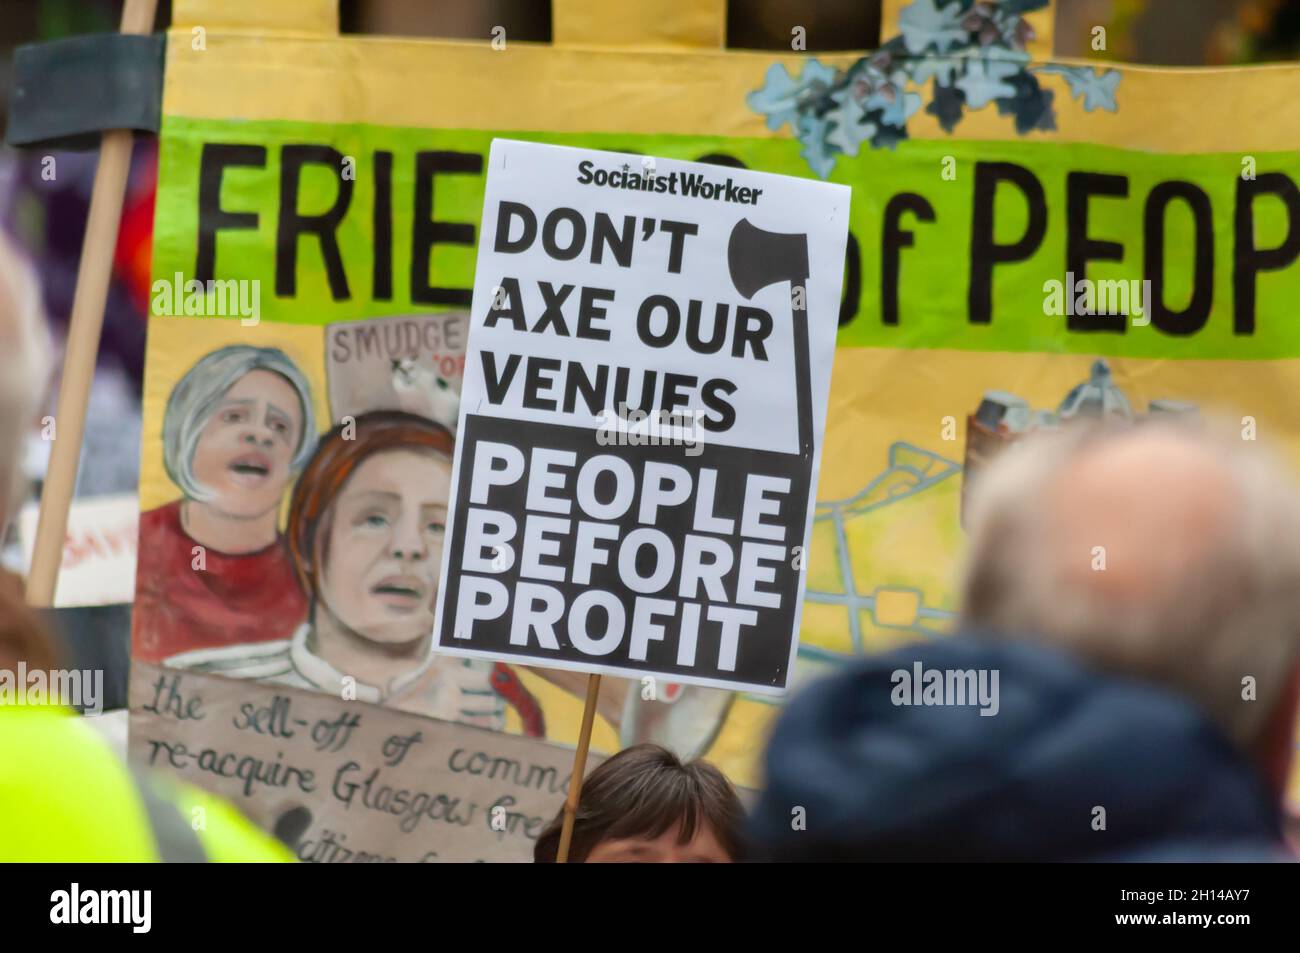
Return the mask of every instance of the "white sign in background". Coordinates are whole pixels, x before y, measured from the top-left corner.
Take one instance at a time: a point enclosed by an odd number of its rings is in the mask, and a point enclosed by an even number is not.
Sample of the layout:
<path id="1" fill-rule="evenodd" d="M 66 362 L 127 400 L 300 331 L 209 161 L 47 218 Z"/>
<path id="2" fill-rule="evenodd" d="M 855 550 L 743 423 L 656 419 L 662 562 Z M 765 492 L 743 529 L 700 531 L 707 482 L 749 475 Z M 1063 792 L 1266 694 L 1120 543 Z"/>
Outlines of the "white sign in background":
<path id="1" fill-rule="evenodd" d="M 138 497 L 134 494 L 113 494 L 101 496 L 74 499 L 69 510 L 68 526 L 54 604 L 58 608 L 125 604 L 134 600 L 139 514 Z M 25 567 L 30 567 L 39 515 L 39 504 L 31 501 L 19 512 L 18 525 Z"/>
<path id="2" fill-rule="evenodd" d="M 783 692 L 796 647 L 803 592 L 802 560 L 810 530 L 839 308 L 850 193 L 845 186 L 696 163 L 496 139 L 491 152 L 473 299 L 456 464 L 435 633 L 437 651 L 624 675 L 658 673 L 682 682 L 774 693 Z M 631 407 L 697 415 L 704 447 L 612 445 L 598 433 L 624 401 Z"/>

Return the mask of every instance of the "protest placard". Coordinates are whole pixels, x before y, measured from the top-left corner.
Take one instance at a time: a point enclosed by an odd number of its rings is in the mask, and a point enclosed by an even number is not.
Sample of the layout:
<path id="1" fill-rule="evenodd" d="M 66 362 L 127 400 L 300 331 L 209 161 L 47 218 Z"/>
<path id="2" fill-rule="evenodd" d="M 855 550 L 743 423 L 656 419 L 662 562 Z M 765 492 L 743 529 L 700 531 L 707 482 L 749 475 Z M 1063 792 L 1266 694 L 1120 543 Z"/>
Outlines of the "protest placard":
<path id="1" fill-rule="evenodd" d="M 471 318 L 448 539 L 435 632 L 440 652 L 622 675 L 661 674 L 682 682 L 779 694 L 786 686 L 797 638 L 806 551 L 834 348 L 850 190 L 842 186 L 692 163 L 500 140 L 492 146 Z"/>
<path id="2" fill-rule="evenodd" d="M 253 820 L 288 843 L 300 860 L 326 863 L 372 861 L 529 861 L 535 840 L 559 808 L 567 788 L 570 750 L 538 741 L 399 712 L 282 685 L 260 684 L 164 668 L 137 661 L 132 670 L 130 748 L 133 757 L 151 768 L 169 773 L 228 798 Z"/>

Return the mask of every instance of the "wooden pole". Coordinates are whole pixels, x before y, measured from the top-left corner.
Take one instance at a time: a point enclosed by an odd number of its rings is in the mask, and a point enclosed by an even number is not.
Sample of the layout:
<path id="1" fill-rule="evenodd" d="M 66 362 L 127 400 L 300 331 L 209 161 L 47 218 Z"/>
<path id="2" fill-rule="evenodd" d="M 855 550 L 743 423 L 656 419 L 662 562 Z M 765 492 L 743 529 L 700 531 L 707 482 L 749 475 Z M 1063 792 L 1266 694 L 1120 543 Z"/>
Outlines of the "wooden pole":
<path id="1" fill-rule="evenodd" d="M 69 509 L 74 493 L 88 401 L 98 350 L 126 184 L 130 168 L 133 134 L 130 130 L 110 130 L 103 133 L 76 285 L 55 418 L 55 436 L 42 495 L 31 569 L 26 590 L 27 602 L 34 607 L 49 607 L 53 603 L 64 547 Z M 120 32 L 143 35 L 152 31 L 158 0 L 125 0 Z"/>
<path id="2" fill-rule="evenodd" d="M 576 815 L 585 774 L 585 768 L 600 688 L 601 678 L 600 674 L 591 674 L 588 679 L 587 691 L 580 733 L 574 760 L 568 795 L 565 803 L 561 834 L 556 859 L 556 863 L 567 863 Z"/>

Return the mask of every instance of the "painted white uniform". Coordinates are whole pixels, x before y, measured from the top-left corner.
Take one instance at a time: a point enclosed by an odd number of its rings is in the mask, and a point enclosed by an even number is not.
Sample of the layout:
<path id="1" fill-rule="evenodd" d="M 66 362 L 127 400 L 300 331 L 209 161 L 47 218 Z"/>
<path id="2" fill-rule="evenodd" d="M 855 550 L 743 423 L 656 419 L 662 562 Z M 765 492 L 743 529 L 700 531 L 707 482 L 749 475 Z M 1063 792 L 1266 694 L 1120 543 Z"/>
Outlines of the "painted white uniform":
<path id="1" fill-rule="evenodd" d="M 343 682 L 346 675 L 309 649 L 310 623 L 303 623 L 289 639 L 189 651 L 166 658 L 164 665 L 200 673 L 244 678 L 318 691 L 342 698 L 347 687 L 348 697 L 408 712 L 498 730 L 505 728 L 507 702 L 492 687 L 493 664 L 487 661 L 430 655 L 423 663 L 380 686 L 352 679 L 355 685 Z"/>

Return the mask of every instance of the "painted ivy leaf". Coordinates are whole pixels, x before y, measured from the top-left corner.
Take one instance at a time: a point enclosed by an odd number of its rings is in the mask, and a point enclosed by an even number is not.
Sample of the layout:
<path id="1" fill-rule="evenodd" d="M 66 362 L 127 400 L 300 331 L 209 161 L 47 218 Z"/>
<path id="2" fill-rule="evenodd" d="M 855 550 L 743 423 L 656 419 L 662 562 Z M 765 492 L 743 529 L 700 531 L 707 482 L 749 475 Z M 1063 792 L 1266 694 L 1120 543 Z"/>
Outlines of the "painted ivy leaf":
<path id="1" fill-rule="evenodd" d="M 952 57 L 926 56 L 915 61 L 912 70 L 912 80 L 918 85 L 922 85 L 932 77 L 936 80 L 936 85 L 951 86 L 960 60 Z"/>
<path id="2" fill-rule="evenodd" d="M 960 25 L 963 15 L 961 2 L 953 2 L 940 6 L 941 0 L 914 0 L 899 14 L 899 28 L 907 49 L 912 54 L 924 53 L 933 45 L 935 51 L 942 53 L 969 40 L 968 32 Z"/>
<path id="3" fill-rule="evenodd" d="M 1069 86 L 1071 96 L 1075 99 L 1082 97 L 1085 111 L 1091 112 L 1098 108 L 1113 112 L 1118 111 L 1116 91 L 1121 77 L 1120 71 L 1112 69 L 1103 71 L 1085 67 L 1071 67 L 1059 65 L 1048 65 L 1039 68 L 1038 72 L 1051 73 L 1063 76 Z"/>
<path id="4" fill-rule="evenodd" d="M 811 115 L 805 115 L 798 120 L 798 139 L 803 144 L 800 154 L 819 177 L 824 179 L 829 175 L 835 164 L 835 152 L 827 141 L 829 123 L 825 117 L 818 117 Z"/>
<path id="5" fill-rule="evenodd" d="M 879 124 L 876 132 L 871 141 L 872 147 L 876 149 L 883 148 L 894 150 L 898 143 L 909 138 L 908 132 L 905 126 L 897 126 L 885 124 Z"/>
<path id="6" fill-rule="evenodd" d="M 831 146 L 849 156 L 857 156 L 861 143 L 870 139 L 876 133 L 876 124 L 865 119 L 865 114 L 862 106 L 853 96 L 850 89 L 847 88 L 831 95 L 836 104 L 835 108 L 826 114 L 826 119 L 830 121 L 832 128 L 826 138 Z"/>
<path id="7" fill-rule="evenodd" d="M 963 117 L 965 102 L 963 93 L 952 85 L 935 85 L 934 90 L 934 98 L 926 109 L 927 113 L 935 116 L 941 126 L 946 132 L 951 133 Z"/>
<path id="8" fill-rule="evenodd" d="M 877 124 L 864 119 L 850 121 L 836 125 L 827 137 L 827 143 L 850 157 L 857 157 L 862 142 L 872 139 L 877 131 Z"/>
<path id="9" fill-rule="evenodd" d="M 873 88 L 886 82 L 907 79 L 907 73 L 905 68 L 894 62 L 895 56 L 887 51 L 880 50 L 870 56 L 861 58 L 848 68 L 846 76 L 849 81 L 860 81 Z"/>
<path id="10" fill-rule="evenodd" d="M 982 109 L 995 99 L 1014 96 L 1017 90 L 1006 81 L 1023 70 L 1020 63 L 998 58 L 972 59 L 966 74 L 956 81 L 955 86 L 964 93 L 967 105 L 973 109 Z"/>
<path id="11" fill-rule="evenodd" d="M 800 104 L 828 89 L 835 80 L 835 69 L 813 59 L 808 61 L 797 80 L 791 76 L 783 64 L 773 64 L 767 71 L 763 87 L 748 94 L 746 101 L 750 108 L 766 116 L 766 124 L 769 129 L 775 131 L 788 122 L 794 127 L 798 121 Z"/>
<path id="12" fill-rule="evenodd" d="M 1022 14 L 1046 8 L 1051 0 L 1002 0 L 999 7 L 1000 11 L 1010 14 Z"/>
<path id="13" fill-rule="evenodd" d="M 901 91 L 896 87 L 891 87 L 892 93 L 883 89 L 875 91 L 865 100 L 864 107 L 869 112 L 880 110 L 882 123 L 888 125 L 903 126 L 921 108 L 922 98 L 918 93 Z"/>
<path id="14" fill-rule="evenodd" d="M 1040 115 L 1031 128 L 1046 132 L 1057 131 L 1056 116 L 1054 105 L 1054 91 L 1043 89 L 1040 94 L 1042 106 Z"/>
<path id="15" fill-rule="evenodd" d="M 903 36 L 895 36 L 881 44 L 875 55 L 887 55 L 894 59 L 905 57 L 909 54 Z"/>
<path id="16" fill-rule="evenodd" d="M 1028 73 L 1020 73 L 1009 80 L 1016 90 L 1014 96 L 997 99 L 999 113 L 1003 115 L 1014 115 L 1017 132 L 1023 135 L 1035 130 L 1051 131 L 1056 129 L 1053 91 L 1044 89 L 1035 77 Z"/>

